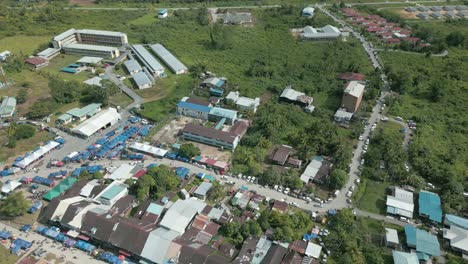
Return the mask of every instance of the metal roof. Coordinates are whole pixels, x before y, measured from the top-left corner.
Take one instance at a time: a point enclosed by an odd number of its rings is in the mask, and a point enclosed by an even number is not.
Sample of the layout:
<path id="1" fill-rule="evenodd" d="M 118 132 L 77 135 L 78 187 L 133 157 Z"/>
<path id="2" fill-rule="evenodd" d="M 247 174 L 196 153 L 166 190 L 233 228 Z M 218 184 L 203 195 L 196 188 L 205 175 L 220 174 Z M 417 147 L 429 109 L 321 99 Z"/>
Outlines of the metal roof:
<path id="1" fill-rule="evenodd" d="M 316 156 L 308 165 L 305 170 L 300 177 L 300 178 L 303 182 L 307 183 L 310 181 L 308 180 L 314 179 L 317 174 L 319 171 L 322 165 L 323 158 L 319 156 Z"/>
<path id="2" fill-rule="evenodd" d="M 394 251 L 392 252 L 394 264 L 419 264 L 419 261 L 417 256 L 416 253 L 409 253 L 397 251 Z"/>
<path id="3" fill-rule="evenodd" d="M 88 29 L 81 29 L 76 31 L 80 34 L 88 34 L 97 35 L 112 36 L 119 37 L 126 36 L 126 34 L 121 32 L 109 31 L 98 30 Z"/>
<path id="4" fill-rule="evenodd" d="M 181 234 L 185 232 L 185 230 L 196 214 L 201 212 L 205 208 L 206 204 L 201 201 L 193 199 L 186 200 L 177 200 L 168 210 L 159 225 L 171 230 L 175 231 Z"/>
<path id="5" fill-rule="evenodd" d="M 197 188 L 194 193 L 195 194 L 203 196 L 206 196 L 208 191 L 212 188 L 212 184 L 207 182 L 202 182 Z"/>
<path id="6" fill-rule="evenodd" d="M 58 41 L 60 41 L 66 38 L 71 35 L 75 34 L 76 32 L 76 30 L 72 28 L 54 37 L 53 40 Z"/>
<path id="7" fill-rule="evenodd" d="M 37 56 L 43 57 L 47 57 L 54 53 L 61 51 L 59 50 L 61 49 L 51 48 L 46 48 L 46 49 L 38 53 L 37 52 Z"/>
<path id="8" fill-rule="evenodd" d="M 359 97 L 363 94 L 365 86 L 360 83 L 356 81 L 350 81 L 346 86 L 344 92 L 354 97 Z"/>
<path id="9" fill-rule="evenodd" d="M 118 120 L 122 118 L 115 108 L 109 108 L 102 111 L 90 118 L 80 124 L 71 130 L 74 132 L 86 136 L 90 136 L 99 130 L 106 125 L 110 123 L 116 122 Z"/>
<path id="10" fill-rule="evenodd" d="M 93 85 L 97 86 L 102 87 L 101 83 L 102 79 L 101 77 L 97 76 L 94 77 L 89 79 L 82 82 L 88 85 Z"/>
<path id="11" fill-rule="evenodd" d="M 446 214 L 445 216 L 445 220 L 444 224 L 446 225 L 455 226 L 466 229 L 468 229 L 468 219 L 458 216 L 450 214 Z"/>
<path id="12" fill-rule="evenodd" d="M 146 212 L 147 212 L 157 215 L 161 215 L 162 211 L 163 211 L 164 207 L 160 205 L 159 204 L 151 203 L 146 210 Z"/>
<path id="13" fill-rule="evenodd" d="M 0 106 L 0 117 L 7 116 L 11 116 L 15 109 L 16 105 L 16 98 L 14 97 L 4 97 Z"/>
<path id="14" fill-rule="evenodd" d="M 126 187 L 121 185 L 113 185 L 112 187 L 107 190 L 101 195 L 100 194 L 100 198 L 108 200 L 110 200 L 114 198 L 116 196 L 121 192 L 126 189 Z"/>
<path id="15" fill-rule="evenodd" d="M 117 48 L 113 47 L 105 46 L 93 45 L 77 43 L 68 43 L 70 44 L 66 44 L 62 47 L 65 49 L 69 48 L 70 49 L 78 49 L 95 51 L 114 52 L 118 50 Z"/>
<path id="16" fill-rule="evenodd" d="M 385 228 L 386 232 L 386 241 L 392 243 L 399 244 L 399 242 L 397 230 L 389 228 Z"/>
<path id="17" fill-rule="evenodd" d="M 142 68 L 138 62 L 136 60 L 132 59 L 133 60 L 128 60 L 124 62 L 124 64 L 128 71 L 132 74 L 133 72 L 137 72 L 142 70 Z"/>
<path id="18" fill-rule="evenodd" d="M 177 104 L 177 107 L 189 109 L 201 112 L 205 112 L 209 113 L 212 108 L 210 107 L 197 104 L 181 101 Z"/>
<path id="19" fill-rule="evenodd" d="M 100 109 L 101 104 L 99 103 L 93 103 L 81 108 L 75 108 L 68 111 L 67 110 L 67 114 L 80 118 L 86 115 L 94 115 L 96 112 L 99 107 Z"/>
<path id="20" fill-rule="evenodd" d="M 104 59 L 100 57 L 85 56 L 81 58 L 77 61 L 77 63 L 96 64 L 102 61 Z"/>
<path id="21" fill-rule="evenodd" d="M 142 45 L 133 45 L 132 48 L 136 54 L 146 65 L 152 73 L 160 71 L 164 71 L 164 69 L 162 65 L 155 59 L 153 55 L 151 55 L 149 51 Z"/>
<path id="22" fill-rule="evenodd" d="M 335 114 L 334 117 L 341 118 L 351 119 L 353 115 L 354 114 L 340 109 L 338 109 Z"/>
<path id="23" fill-rule="evenodd" d="M 393 196 L 389 195 L 387 195 L 387 200 L 386 204 L 387 206 L 391 206 L 396 208 L 411 212 L 413 212 L 414 208 L 414 204 L 411 202 L 399 199 Z"/>
<path id="24" fill-rule="evenodd" d="M 293 101 L 297 100 L 298 97 L 306 94 L 301 92 L 300 92 L 293 89 L 292 90 L 292 86 L 287 86 L 283 91 L 280 97 L 283 97 Z"/>
<path id="25" fill-rule="evenodd" d="M 176 238 L 182 234 L 176 231 L 163 228 L 158 228 L 151 232 L 148 237 L 141 253 L 142 257 L 155 263 L 164 263 L 166 254 L 170 246 L 172 241 Z"/>
<path id="26" fill-rule="evenodd" d="M 218 107 L 215 107 L 210 110 L 209 114 L 212 115 L 223 117 L 231 119 L 235 119 L 237 116 L 237 111 L 227 109 Z"/>
<path id="27" fill-rule="evenodd" d="M 124 163 L 116 169 L 109 175 L 105 177 L 107 179 L 124 181 L 130 178 L 132 178 L 133 174 L 131 173 L 134 168 L 136 167 L 135 165 L 131 165 L 127 163 Z"/>
<path id="28" fill-rule="evenodd" d="M 440 197 L 436 194 L 431 192 L 425 191 L 421 191 L 419 194 L 419 214 L 428 215 L 429 219 L 438 223 L 442 223 L 442 215 L 441 202 Z"/>
<path id="29" fill-rule="evenodd" d="M 305 255 L 310 256 L 317 259 L 321 256 L 320 255 L 322 248 L 320 245 L 315 244 L 311 242 L 308 242 L 307 249 L 306 247 Z"/>
<path id="30" fill-rule="evenodd" d="M 412 247 L 416 247 L 416 252 L 427 254 L 431 256 L 440 256 L 440 246 L 436 236 L 433 235 L 426 231 L 421 229 L 417 229 L 416 227 L 409 225 L 405 225 L 404 230 L 405 228 L 406 240 L 408 245 Z"/>
<path id="31" fill-rule="evenodd" d="M 150 87 L 152 84 L 152 82 L 147 75 L 143 72 L 138 72 L 132 75 L 134 80 L 138 87 L 141 87 L 149 85 Z"/>
<path id="32" fill-rule="evenodd" d="M 458 249 L 462 251 L 468 251 L 468 230 L 466 229 L 460 228 L 456 226 L 451 226 L 450 229 L 444 228 L 443 235 L 444 238 L 450 240 L 450 246 L 453 248 Z"/>
<path id="33" fill-rule="evenodd" d="M 163 46 L 160 44 L 155 44 L 150 46 L 154 53 L 155 52 L 158 57 L 163 60 L 166 64 L 172 71 L 176 73 L 180 71 L 186 71 L 188 70 L 186 66 L 182 63 L 171 53 Z"/>

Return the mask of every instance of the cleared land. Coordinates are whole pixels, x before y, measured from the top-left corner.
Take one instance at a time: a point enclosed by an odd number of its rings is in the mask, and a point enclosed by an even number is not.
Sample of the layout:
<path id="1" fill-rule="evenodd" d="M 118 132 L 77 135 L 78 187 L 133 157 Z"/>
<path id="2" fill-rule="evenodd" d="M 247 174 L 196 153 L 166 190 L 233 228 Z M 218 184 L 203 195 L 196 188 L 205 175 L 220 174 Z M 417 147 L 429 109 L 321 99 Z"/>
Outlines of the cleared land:
<path id="1" fill-rule="evenodd" d="M 387 182 L 385 183 L 381 183 L 369 180 L 367 181 L 366 190 L 364 194 L 358 202 L 359 208 L 369 212 L 381 214 L 385 214 L 386 210 L 386 190 L 391 184 Z"/>
<path id="2" fill-rule="evenodd" d="M 6 49 L 16 54 L 21 53 L 25 55 L 30 55 L 35 51 L 42 45 L 50 40 L 52 36 L 24 36 L 18 35 L 20 36 L 15 36 L 5 37 L 0 39 L 0 46 L 2 50 Z"/>

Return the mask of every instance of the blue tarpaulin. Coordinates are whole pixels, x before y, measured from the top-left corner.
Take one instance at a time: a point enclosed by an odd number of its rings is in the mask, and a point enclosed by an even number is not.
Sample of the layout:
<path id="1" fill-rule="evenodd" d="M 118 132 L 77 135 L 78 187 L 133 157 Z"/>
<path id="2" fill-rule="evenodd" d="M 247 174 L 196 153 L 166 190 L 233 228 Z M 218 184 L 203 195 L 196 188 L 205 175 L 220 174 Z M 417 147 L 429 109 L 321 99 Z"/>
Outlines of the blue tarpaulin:
<path id="1" fill-rule="evenodd" d="M 0 239 L 8 239 L 12 237 L 12 233 L 8 231 L 3 230 L 1 231 L 0 232 Z"/>
<path id="2" fill-rule="evenodd" d="M 61 234 L 58 234 L 55 238 L 56 241 L 63 242 L 67 239 L 67 236 L 63 233 L 59 233 Z"/>
<path id="3" fill-rule="evenodd" d="M 100 254 L 99 258 L 104 261 L 108 263 L 115 264 L 120 264 L 123 262 L 118 257 L 113 254 L 109 252 L 104 252 Z"/>
<path id="4" fill-rule="evenodd" d="M 182 167 L 177 167 L 176 170 L 176 174 L 179 178 L 184 179 L 186 178 L 190 171 L 188 168 Z"/>
<path id="5" fill-rule="evenodd" d="M 96 248 L 95 246 L 88 243 L 84 241 L 80 240 L 78 240 L 75 244 L 74 246 L 79 249 L 87 252 L 91 252 L 95 250 Z"/>

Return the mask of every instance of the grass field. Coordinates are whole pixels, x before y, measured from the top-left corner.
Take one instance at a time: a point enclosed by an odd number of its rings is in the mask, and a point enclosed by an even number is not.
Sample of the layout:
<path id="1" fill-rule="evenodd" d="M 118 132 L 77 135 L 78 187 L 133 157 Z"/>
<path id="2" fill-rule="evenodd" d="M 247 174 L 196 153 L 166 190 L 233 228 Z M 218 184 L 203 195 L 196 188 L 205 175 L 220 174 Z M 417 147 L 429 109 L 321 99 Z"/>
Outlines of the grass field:
<path id="1" fill-rule="evenodd" d="M 83 81 L 95 76 L 95 75 L 90 72 L 85 71 L 77 74 L 73 74 L 69 73 L 61 72 L 61 68 L 65 67 L 70 64 L 76 63 L 82 56 L 69 55 L 61 54 L 51 60 L 48 66 L 39 71 L 47 73 L 52 76 L 56 76 L 64 80 L 72 80 Z"/>
<path id="2" fill-rule="evenodd" d="M 390 184 L 388 183 L 381 183 L 369 180 L 367 182 L 366 189 L 360 200 L 358 203 L 360 209 L 367 211 L 372 213 L 385 214 L 386 210 L 386 191 Z"/>
<path id="3" fill-rule="evenodd" d="M 17 256 L 10 253 L 8 249 L 7 249 L 2 245 L 0 245 L 0 264 L 15 264 L 18 259 L 18 257 Z"/>
<path id="4" fill-rule="evenodd" d="M 9 36 L 11 37 L 0 38 L 0 44 L 1 50 L 8 50 L 16 54 L 21 53 L 26 56 L 30 55 L 43 44 L 49 42 L 52 36 Z"/>
<path id="5" fill-rule="evenodd" d="M 0 130 L 0 145 L 2 146 L 2 150 L 0 152 L 0 161 L 5 162 L 9 157 L 14 158 L 19 155 L 21 155 L 28 151 L 30 151 L 36 147 L 40 145 L 40 143 L 53 138 L 48 132 L 44 131 L 37 132 L 33 137 L 28 139 L 18 140 L 15 148 L 8 148 L 4 146 L 8 141 L 7 135 L 7 131 L 3 130 Z"/>
<path id="6" fill-rule="evenodd" d="M 125 93 L 121 92 L 117 93 L 119 94 L 113 96 L 109 98 L 109 104 L 116 106 L 119 106 L 123 108 L 127 106 L 133 102 L 131 98 L 126 95 Z"/>

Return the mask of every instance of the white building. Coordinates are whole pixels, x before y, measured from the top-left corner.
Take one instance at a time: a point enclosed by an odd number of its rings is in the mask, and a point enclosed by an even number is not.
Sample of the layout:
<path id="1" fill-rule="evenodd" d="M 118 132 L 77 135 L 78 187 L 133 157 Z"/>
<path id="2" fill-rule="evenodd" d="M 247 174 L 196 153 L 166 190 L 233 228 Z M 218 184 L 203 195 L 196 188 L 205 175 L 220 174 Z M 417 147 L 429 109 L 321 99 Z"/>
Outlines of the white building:
<path id="1" fill-rule="evenodd" d="M 413 218 L 414 205 L 413 198 L 413 193 L 402 189 L 398 187 L 392 187 L 392 195 L 387 195 L 387 199 L 386 203 L 387 207 L 387 213 L 408 218 Z"/>
<path id="2" fill-rule="evenodd" d="M 186 200 L 177 200 L 167 211 L 164 217 L 160 223 L 160 226 L 178 232 L 179 234 L 183 234 L 188 226 L 192 221 L 197 214 L 201 213 L 206 206 L 204 202 L 194 199 L 190 199 Z"/>
<path id="3" fill-rule="evenodd" d="M 16 189 L 20 186 L 22 185 L 21 182 L 14 180 L 10 180 L 3 184 L 3 186 L 1 188 L 1 193 L 6 194 L 8 194 Z"/>
<path id="4" fill-rule="evenodd" d="M 36 54 L 36 56 L 44 58 L 48 60 L 49 60 L 59 55 L 60 53 L 60 49 L 54 48 L 46 48 L 46 49 Z"/>
<path id="5" fill-rule="evenodd" d="M 152 87 L 153 83 L 150 79 L 146 74 L 145 72 L 137 72 L 132 75 L 134 81 L 138 89 L 146 89 Z"/>
<path id="6" fill-rule="evenodd" d="M 129 73 L 132 75 L 134 74 L 142 71 L 142 67 L 140 65 L 136 60 L 132 59 L 124 62 L 124 65 Z"/>
<path id="7" fill-rule="evenodd" d="M 335 40 L 339 38 L 345 37 L 349 35 L 350 34 L 346 32 L 342 32 L 337 28 L 333 26 L 329 25 L 328 25 L 321 28 L 315 28 L 311 26 L 307 26 L 301 29 L 299 34 L 302 39 L 309 40 Z"/>
<path id="8" fill-rule="evenodd" d="M 1 52 L 0 55 L 0 61 L 2 61 L 2 62 L 6 60 L 9 56 L 11 56 L 12 53 L 11 52 L 6 50 L 6 51 Z"/>
<path id="9" fill-rule="evenodd" d="M 231 91 L 226 97 L 226 100 L 231 103 L 235 104 L 237 108 L 238 109 L 242 111 L 250 111 L 256 113 L 257 109 L 260 104 L 260 98 L 258 98 L 258 97 L 254 99 L 246 97 L 242 97 L 238 91 L 234 92 L 235 91 Z"/>
<path id="10" fill-rule="evenodd" d="M 110 184 L 101 192 L 95 197 L 94 201 L 105 205 L 112 206 L 120 199 L 125 196 L 128 195 L 128 186 L 125 184 L 119 181 L 114 181 Z"/>
<path id="11" fill-rule="evenodd" d="M 386 246 L 390 247 L 394 247 L 394 248 L 398 247 L 399 243 L 398 235 L 397 230 L 388 228 L 385 228 L 386 232 L 385 238 L 386 244 Z"/>
<path id="12" fill-rule="evenodd" d="M 100 77 L 96 76 L 94 77 L 89 79 L 82 82 L 88 85 L 102 87 L 101 81 L 104 80 Z"/>
<path id="13" fill-rule="evenodd" d="M 312 18 L 315 14 L 315 9 L 312 7 L 305 7 L 302 11 L 302 16 L 308 18 Z"/>
<path id="14" fill-rule="evenodd" d="M 74 128 L 73 127 L 72 132 L 78 135 L 85 137 L 89 137 L 101 129 L 109 127 L 116 124 L 121 118 L 121 114 L 117 112 L 117 109 L 113 108 L 109 108 L 102 111 L 88 119 L 83 122 Z"/>
<path id="15" fill-rule="evenodd" d="M 54 37 L 52 41 L 54 48 L 61 48 L 67 44 L 78 43 L 97 45 L 110 46 L 114 46 L 118 47 L 123 46 L 128 44 L 128 39 L 126 34 L 119 32 L 98 30 L 86 29 L 77 30 L 72 28 Z"/>
<path id="16" fill-rule="evenodd" d="M 154 44 L 156 45 L 151 45 L 151 49 L 175 74 L 183 74 L 188 72 L 188 68 L 181 62 L 170 52 L 162 45 L 160 44 Z"/>
<path id="17" fill-rule="evenodd" d="M 134 151 L 140 152 L 151 155 L 152 156 L 161 158 L 165 156 L 166 155 L 168 151 L 163 149 L 152 146 L 151 145 L 138 142 L 133 142 L 128 148 Z"/>
<path id="18" fill-rule="evenodd" d="M 321 253 L 322 247 L 319 245 L 315 244 L 311 242 L 308 242 L 307 247 L 305 251 L 305 255 L 316 259 L 319 259 Z"/>
<path id="19" fill-rule="evenodd" d="M 134 170 L 136 166 L 135 165 L 131 165 L 127 163 L 123 163 L 121 166 L 114 170 L 111 174 L 106 176 L 105 178 L 108 179 L 115 181 L 116 180 L 124 182 L 124 181 L 133 177 L 133 175 L 132 171 Z"/>
<path id="20" fill-rule="evenodd" d="M 160 77 L 165 76 L 165 72 L 164 68 L 150 53 L 143 45 L 132 45 L 131 48 L 133 52 L 138 58 L 146 67 L 152 75 Z"/>

